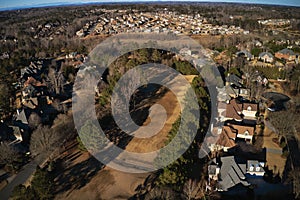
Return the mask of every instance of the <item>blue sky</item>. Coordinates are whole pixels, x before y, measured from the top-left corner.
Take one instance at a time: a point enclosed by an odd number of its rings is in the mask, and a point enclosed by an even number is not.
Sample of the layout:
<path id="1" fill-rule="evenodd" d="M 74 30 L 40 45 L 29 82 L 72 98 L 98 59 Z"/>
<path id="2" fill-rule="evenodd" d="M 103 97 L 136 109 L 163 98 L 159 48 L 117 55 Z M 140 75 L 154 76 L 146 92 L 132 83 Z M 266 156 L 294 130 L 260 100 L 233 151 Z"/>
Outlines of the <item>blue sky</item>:
<path id="1" fill-rule="evenodd" d="M 136 0 L 104 0 L 100 1 L 94 0 L 0 0 L 0 10 L 4 10 L 8 8 L 25 7 L 33 7 L 49 5 L 53 5 L 70 4 L 74 3 L 79 4 L 79 3 L 98 2 L 126 2 L 131 1 L 129 2 L 133 2 Z M 254 3 L 265 4 L 284 5 L 300 6 L 300 1 L 298 0 L 246 0 L 196 0 L 199 2 L 203 1 L 206 2 L 235 2 Z M 137 0 L 140 1 L 156 1 L 154 0 Z M 170 1 L 168 0 L 158 0 L 161 1 Z M 181 0 L 184 1 L 188 1 L 186 0 Z M 196 1 L 194 0 L 189 0 L 192 1 Z"/>

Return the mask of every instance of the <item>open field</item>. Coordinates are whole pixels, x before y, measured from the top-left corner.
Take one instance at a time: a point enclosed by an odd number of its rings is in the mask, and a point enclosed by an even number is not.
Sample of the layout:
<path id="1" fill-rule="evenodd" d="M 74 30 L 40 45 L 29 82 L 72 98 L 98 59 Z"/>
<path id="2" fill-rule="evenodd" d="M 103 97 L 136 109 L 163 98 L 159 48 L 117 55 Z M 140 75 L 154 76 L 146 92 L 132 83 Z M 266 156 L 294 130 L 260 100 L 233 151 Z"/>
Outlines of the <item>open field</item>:
<path id="1" fill-rule="evenodd" d="M 73 183 L 67 189 L 60 191 L 56 197 L 56 199 L 64 199 L 68 200 L 79 199 L 127 199 L 134 195 L 138 186 L 143 184 L 145 180 L 151 173 L 137 174 L 133 174 L 121 172 L 110 168 L 98 166 L 86 171 L 87 174 L 94 174 L 86 183 L 78 185 L 79 180 L 69 180 Z M 153 151 L 164 146 L 164 143 L 167 138 L 168 134 L 172 127 L 172 125 L 177 119 L 179 117 L 181 108 L 174 94 L 169 90 L 164 96 L 155 102 L 159 104 L 165 108 L 167 115 L 167 120 L 162 130 L 157 134 L 148 139 L 143 139 L 135 138 L 126 146 L 126 150 L 137 152 L 146 152 Z M 82 174 L 83 177 L 79 176 L 73 178 L 68 174 L 72 173 L 72 169 L 76 171 L 80 171 L 84 168 L 89 166 L 84 166 L 83 164 L 88 164 L 92 157 L 87 153 L 82 153 L 75 147 L 71 151 L 66 153 L 64 161 L 68 166 L 64 173 L 62 176 L 69 177 L 72 179 L 80 179 L 86 176 L 86 175 Z M 195 76 L 186 76 L 186 78 L 190 83 Z M 179 93 L 183 95 L 184 93 L 184 88 L 179 88 Z M 101 165 L 101 163 L 95 161 L 94 165 Z M 62 181 L 68 181 L 65 177 Z M 148 123 L 147 119 L 144 124 Z"/>

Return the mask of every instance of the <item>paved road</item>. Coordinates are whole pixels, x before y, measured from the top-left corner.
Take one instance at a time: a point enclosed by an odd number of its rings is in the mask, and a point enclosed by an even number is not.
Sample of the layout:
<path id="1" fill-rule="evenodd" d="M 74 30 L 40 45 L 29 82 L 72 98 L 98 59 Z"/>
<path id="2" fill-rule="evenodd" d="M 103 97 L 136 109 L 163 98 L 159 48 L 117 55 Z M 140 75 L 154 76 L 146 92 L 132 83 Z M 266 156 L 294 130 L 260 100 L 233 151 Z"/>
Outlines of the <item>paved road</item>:
<path id="1" fill-rule="evenodd" d="M 24 166 L 22 170 L 15 176 L 13 180 L 0 191 L 0 198 L 1 200 L 5 200 L 9 199 L 10 196 L 15 186 L 25 183 L 28 179 L 35 171 L 37 166 L 37 162 L 34 160 Z"/>
<path id="2" fill-rule="evenodd" d="M 266 152 L 269 153 L 280 154 L 281 155 L 282 154 L 282 150 L 280 149 L 266 148 Z"/>

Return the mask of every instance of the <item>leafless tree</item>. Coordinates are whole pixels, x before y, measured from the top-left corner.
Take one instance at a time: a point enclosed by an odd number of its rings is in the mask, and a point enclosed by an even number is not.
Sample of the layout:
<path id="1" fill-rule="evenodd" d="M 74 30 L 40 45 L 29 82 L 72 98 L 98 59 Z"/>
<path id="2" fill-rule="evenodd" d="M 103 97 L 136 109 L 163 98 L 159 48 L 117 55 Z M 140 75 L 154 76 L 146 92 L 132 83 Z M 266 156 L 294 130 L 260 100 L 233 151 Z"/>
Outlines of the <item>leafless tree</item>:
<path id="1" fill-rule="evenodd" d="M 6 142 L 2 142 L 0 145 L 0 163 L 3 164 L 11 164 L 16 160 L 18 153 L 15 148 L 10 145 Z"/>
<path id="2" fill-rule="evenodd" d="M 202 198 L 205 194 L 205 181 L 206 180 L 202 179 L 199 181 L 190 179 L 184 184 L 183 191 L 183 192 L 187 200 Z"/>
<path id="3" fill-rule="evenodd" d="M 294 113 L 288 110 L 284 111 L 274 112 L 270 112 L 268 116 L 270 120 L 270 123 L 274 126 L 277 131 L 279 135 L 285 137 L 285 138 L 293 136 L 295 132 L 295 128 L 297 117 Z"/>
<path id="4" fill-rule="evenodd" d="M 58 134 L 55 134 L 53 130 L 48 126 L 44 126 L 40 125 L 32 134 L 30 142 L 30 150 L 32 154 L 33 155 L 44 154 L 49 155 L 47 154 L 54 150 L 55 147 L 57 147 L 57 144 L 60 138 Z"/>
<path id="5" fill-rule="evenodd" d="M 49 70 L 48 75 L 50 81 L 52 85 L 51 84 L 52 88 L 51 86 L 52 90 L 56 93 L 54 94 L 60 94 L 64 92 L 64 87 L 65 79 L 62 73 L 61 72 L 57 72 L 56 69 L 55 69 L 51 67 Z"/>
<path id="6" fill-rule="evenodd" d="M 34 112 L 30 114 L 28 121 L 29 126 L 31 129 L 35 129 L 40 125 L 42 121 L 41 118 L 37 113 Z"/>
<path id="7" fill-rule="evenodd" d="M 300 168 L 297 168 L 295 169 L 291 171 L 290 170 L 289 176 L 289 180 L 292 182 L 294 195 L 295 195 L 295 199 L 298 199 L 300 196 Z"/>
<path id="8" fill-rule="evenodd" d="M 200 182 L 194 181 L 196 180 L 189 179 L 185 184 L 183 190 L 183 191 L 185 195 L 187 200 L 195 199 L 198 193 L 200 192 L 201 188 Z"/>
<path id="9" fill-rule="evenodd" d="M 60 137 L 62 141 L 67 140 L 75 136 L 75 127 L 74 122 L 70 114 L 59 114 L 55 120 L 54 121 L 52 128 L 55 133 L 56 134 Z"/>

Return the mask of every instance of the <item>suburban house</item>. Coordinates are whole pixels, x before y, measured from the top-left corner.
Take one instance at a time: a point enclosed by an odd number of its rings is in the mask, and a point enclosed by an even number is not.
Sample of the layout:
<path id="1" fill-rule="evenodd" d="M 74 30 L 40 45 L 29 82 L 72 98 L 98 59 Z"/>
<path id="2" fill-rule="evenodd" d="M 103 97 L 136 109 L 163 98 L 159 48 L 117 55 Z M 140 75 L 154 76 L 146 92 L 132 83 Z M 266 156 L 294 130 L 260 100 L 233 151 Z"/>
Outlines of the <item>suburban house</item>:
<path id="1" fill-rule="evenodd" d="M 236 138 L 242 139 L 246 142 L 251 144 L 253 140 L 253 137 L 255 133 L 255 128 L 252 126 L 241 125 L 233 124 L 230 124 L 226 125 L 230 127 L 231 128 L 227 130 L 231 131 L 234 134 L 236 134 Z"/>
<path id="2" fill-rule="evenodd" d="M 22 135 L 22 140 L 23 140 L 27 141 L 25 140 L 29 139 L 29 130 L 30 130 L 28 121 L 30 113 L 31 113 L 29 109 L 24 109 L 18 110 L 17 108 L 17 112 L 13 119 L 13 124 L 15 128 L 16 129 L 20 129 L 17 132 L 20 134 L 18 135 Z"/>
<path id="3" fill-rule="evenodd" d="M 21 133 L 19 128 L 15 126 L 9 126 L 2 122 L 0 122 L 0 143 L 3 142 L 9 142 L 9 144 L 16 141 L 19 142 L 23 141 L 23 138 L 22 133 Z"/>
<path id="4" fill-rule="evenodd" d="M 256 160 L 248 160 L 247 163 L 247 168 L 246 172 L 251 175 L 260 176 L 264 176 L 265 172 L 266 171 L 262 168 L 266 165 L 265 164 L 264 162 L 260 162 Z"/>
<path id="5" fill-rule="evenodd" d="M 250 89 L 249 89 L 238 87 L 235 85 L 226 85 L 225 88 L 227 95 L 230 98 L 226 100 L 230 100 L 232 98 L 242 97 L 246 99 L 249 99 L 250 97 L 250 91 L 251 93 Z"/>
<path id="6" fill-rule="evenodd" d="M 255 135 L 255 127 L 253 126 L 233 124 L 227 123 L 229 124 L 224 125 L 221 130 L 216 130 L 217 128 L 212 130 L 212 134 L 211 136 L 207 138 L 206 142 L 211 152 L 215 152 L 223 150 L 224 152 L 228 152 L 228 150 L 236 146 L 236 141 L 237 139 L 241 139 L 248 143 L 252 144 L 254 133 Z"/>
<path id="7" fill-rule="evenodd" d="M 238 52 L 235 54 L 239 57 L 243 56 L 244 57 L 248 60 L 250 60 L 254 59 L 254 57 L 250 52 L 246 50 L 243 50 Z"/>
<path id="8" fill-rule="evenodd" d="M 242 87 L 242 79 L 234 74 L 229 74 L 226 78 L 226 85 L 234 85 L 238 87 Z"/>
<path id="9" fill-rule="evenodd" d="M 239 96 L 244 97 L 242 98 L 249 99 L 250 97 L 250 91 L 251 93 L 250 89 L 243 88 L 239 88 Z"/>
<path id="10" fill-rule="evenodd" d="M 246 179 L 246 164 L 240 164 L 236 161 L 234 156 L 229 156 L 225 157 L 220 157 L 218 162 L 216 158 L 212 160 L 208 166 L 208 173 L 209 177 L 208 182 L 209 186 L 211 184 L 211 180 L 217 181 L 217 183 L 215 187 L 217 191 L 227 191 L 235 186 L 239 185 L 240 184 L 244 186 L 250 186 L 250 184 Z"/>
<path id="11" fill-rule="evenodd" d="M 226 152 L 230 149 L 236 146 L 235 140 L 237 135 L 237 131 L 236 130 L 232 130 L 231 127 L 227 126 L 223 126 L 223 127 L 216 135 L 216 131 L 213 131 L 213 136 L 209 137 L 206 142 L 208 143 L 208 146 L 212 153 L 213 152 L 219 151 L 223 150 L 225 152 Z"/>
<path id="12" fill-rule="evenodd" d="M 258 111 L 258 104 L 254 103 L 240 103 L 237 99 L 233 99 L 229 101 L 228 101 L 226 105 L 226 110 L 223 114 L 224 117 L 225 115 L 226 120 L 230 120 L 241 121 L 244 119 L 255 120 L 256 114 Z"/>
<path id="13" fill-rule="evenodd" d="M 214 189 L 218 191 L 223 191 L 225 192 L 230 190 L 239 185 L 243 187 L 247 187 L 250 186 L 252 181 L 250 179 L 251 175 L 260 176 L 258 177 L 264 176 L 265 172 L 264 168 L 265 164 L 264 162 L 260 162 L 257 160 L 244 160 L 238 157 L 234 156 L 228 156 L 224 157 L 218 157 L 210 161 L 208 165 L 208 184 L 207 189 Z"/>
<path id="14" fill-rule="evenodd" d="M 259 59 L 260 60 L 266 63 L 273 63 L 274 61 L 274 56 L 269 52 L 264 52 L 260 53 L 258 57 Z"/>
<path id="15" fill-rule="evenodd" d="M 283 49 L 275 53 L 275 57 L 279 59 L 284 59 L 288 61 L 296 61 L 294 60 L 298 59 L 299 55 L 294 53 L 291 49 L 286 48 L 284 49 Z"/>
<path id="16" fill-rule="evenodd" d="M 21 77 L 20 75 L 21 80 L 25 80 L 25 82 L 28 78 L 29 77 L 33 77 L 38 78 L 40 75 L 43 69 L 43 61 L 38 61 L 36 62 L 37 63 L 31 62 L 29 66 L 21 69 Z"/>
<path id="17" fill-rule="evenodd" d="M 256 115 L 258 111 L 258 104 L 254 103 L 243 103 L 242 106 L 243 104 L 242 109 L 243 107 L 242 114 L 243 114 L 245 119 L 250 119 L 254 120 L 256 117 Z"/>

